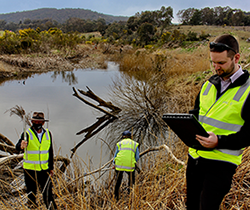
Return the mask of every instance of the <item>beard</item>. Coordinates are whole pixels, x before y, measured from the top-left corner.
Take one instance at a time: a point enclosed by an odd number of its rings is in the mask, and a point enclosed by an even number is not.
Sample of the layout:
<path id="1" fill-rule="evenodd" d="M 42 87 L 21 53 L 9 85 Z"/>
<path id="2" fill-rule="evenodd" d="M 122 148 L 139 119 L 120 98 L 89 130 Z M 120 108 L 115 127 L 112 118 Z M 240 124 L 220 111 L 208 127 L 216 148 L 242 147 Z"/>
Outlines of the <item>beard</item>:
<path id="1" fill-rule="evenodd" d="M 221 75 L 218 76 L 221 77 L 223 80 L 223 78 L 227 78 L 228 79 L 235 71 L 235 67 L 234 62 L 232 62 L 229 68 L 225 70 L 223 69 L 222 68 L 223 72 Z"/>

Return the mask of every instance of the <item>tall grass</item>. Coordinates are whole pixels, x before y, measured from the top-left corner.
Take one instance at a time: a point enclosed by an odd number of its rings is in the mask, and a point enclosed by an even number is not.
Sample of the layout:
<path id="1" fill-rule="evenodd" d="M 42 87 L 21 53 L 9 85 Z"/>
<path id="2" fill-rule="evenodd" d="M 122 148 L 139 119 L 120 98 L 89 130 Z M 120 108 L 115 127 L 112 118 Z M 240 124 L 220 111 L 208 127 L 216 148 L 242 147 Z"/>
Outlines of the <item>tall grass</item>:
<path id="1" fill-rule="evenodd" d="M 55 168 L 55 175 L 53 179 L 53 191 L 56 196 L 55 202 L 58 206 L 58 209 L 70 209 L 74 210 L 83 209 L 179 209 L 185 209 L 185 167 L 175 162 L 167 155 L 165 151 L 155 152 L 149 153 L 141 158 L 138 166 L 141 168 L 141 172 L 136 174 L 136 183 L 128 196 L 126 188 L 127 184 L 126 173 L 124 176 L 124 180 L 120 189 L 121 199 L 117 202 L 114 198 L 114 187 L 115 183 L 114 176 L 114 170 L 108 170 L 103 179 L 98 179 L 100 174 L 95 174 L 90 177 L 80 178 L 84 173 L 83 169 L 86 169 L 85 163 L 78 159 L 74 159 L 73 163 L 67 170 L 66 174 L 62 174 L 58 171 L 58 167 Z M 14 199 L 11 197 L 0 197 L 0 208 L 9 210 L 14 209 L 28 209 L 25 204 L 27 200 L 20 197 L 23 193 L 20 191 L 20 195 Z M 174 152 L 179 159 L 185 159 L 187 151 L 187 149 L 180 141 Z M 40 192 L 37 197 L 38 209 L 46 209 Z"/>
<path id="2" fill-rule="evenodd" d="M 125 175 L 120 190 L 120 200 L 117 202 L 114 198 L 114 170 L 107 171 L 104 179 L 98 179 L 99 175 L 95 175 L 91 177 L 79 178 L 84 174 L 83 170 L 85 163 L 78 159 L 74 160 L 72 165 L 68 169 L 66 174 L 62 174 L 58 172 L 58 167 L 55 168 L 56 173 L 53 179 L 53 191 L 56 196 L 55 201 L 59 209 L 69 209 L 73 210 L 84 209 L 140 209 L 144 210 L 153 209 L 158 210 L 162 209 L 177 210 L 185 210 L 186 193 L 185 168 L 170 158 L 164 150 L 156 152 L 151 152 L 141 158 L 139 162 L 139 166 L 142 172 L 136 174 L 136 182 L 129 195 L 127 192 L 127 178 Z M 248 148 L 244 154 L 243 163 L 238 168 L 233 181 L 232 188 L 223 201 L 221 209 L 224 210 L 249 209 L 249 184 L 250 176 L 249 155 L 250 150 Z M 22 196 L 23 192 L 19 191 L 20 195 L 14 199 L 13 197 L 0 197 L 0 208 L 4 210 L 24 209 L 28 209 L 25 204 L 26 200 Z M 178 141 L 173 151 L 177 158 L 186 162 L 187 152 L 187 148 L 182 142 Z M 41 194 L 38 194 L 37 199 L 39 206 L 37 209 L 42 210 L 46 208 L 43 202 Z"/>
<path id="3" fill-rule="evenodd" d="M 119 90 L 123 94 L 123 98 L 131 99 L 132 103 L 121 99 L 117 100 L 119 107 L 123 105 L 124 114 L 133 117 L 135 121 L 139 110 L 143 119 L 143 123 L 149 123 L 150 119 L 154 119 L 156 123 L 158 118 L 154 114 L 160 114 L 165 111 L 186 113 L 193 107 L 195 98 L 203 82 L 211 76 L 208 48 L 207 44 L 185 49 L 177 49 L 169 50 L 163 49 L 155 51 L 139 50 L 130 51 L 130 53 L 117 53 L 113 55 L 112 60 L 119 61 L 121 70 L 124 74 L 121 81 L 115 81 L 114 91 Z M 176 162 L 163 150 L 149 153 L 140 158 L 139 163 L 140 173 L 136 173 L 136 182 L 130 194 L 128 196 L 126 189 L 127 184 L 126 173 L 120 190 L 121 194 L 121 198 L 117 203 L 114 197 L 114 191 L 115 179 L 113 170 L 107 170 L 104 175 L 100 173 L 85 177 L 82 177 L 86 171 L 90 171 L 91 166 L 80 159 L 75 158 L 65 174 L 59 173 L 59 166 L 55 166 L 55 175 L 53 179 L 53 191 L 56 196 L 55 200 L 59 209 L 146 209 L 158 209 L 181 210 L 185 209 L 186 194 L 185 167 Z M 249 160 L 250 154 L 250 150 L 248 147 L 244 154 L 242 163 L 237 169 L 230 192 L 226 195 L 221 208 L 223 210 L 250 209 L 250 196 L 249 192 L 250 168 Z M 175 156 L 186 163 L 187 159 L 188 149 L 170 130 L 167 136 L 163 131 L 156 135 L 148 126 L 148 136 L 142 135 L 141 138 L 146 138 L 142 143 L 142 148 L 146 148 L 150 146 L 148 139 L 152 135 L 156 145 L 167 144 L 171 149 Z M 0 197 L 0 209 L 28 209 L 25 205 L 25 199 L 22 198 L 23 192 L 19 191 L 19 196 L 14 200 L 11 196 Z M 243 44 L 242 57 L 244 61 L 249 62 L 249 53 Z M 37 209 L 46 209 L 40 193 L 37 199 L 40 205 Z M 114 130 L 122 129 L 127 124 L 121 124 L 114 127 Z M 204 30 L 211 29 L 209 26 L 202 29 Z M 148 118 L 144 116 L 150 116 L 153 118 Z M 224 29 L 229 31 L 229 27 Z M 6 191 L 2 194 L 8 194 Z"/>

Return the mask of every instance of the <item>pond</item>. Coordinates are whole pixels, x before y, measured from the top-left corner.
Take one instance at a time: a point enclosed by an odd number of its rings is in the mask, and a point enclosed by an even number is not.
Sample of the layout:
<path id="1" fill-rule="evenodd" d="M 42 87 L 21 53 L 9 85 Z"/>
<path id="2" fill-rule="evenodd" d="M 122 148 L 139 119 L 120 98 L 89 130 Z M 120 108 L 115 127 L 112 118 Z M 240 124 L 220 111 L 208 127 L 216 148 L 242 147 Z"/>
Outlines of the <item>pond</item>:
<path id="1" fill-rule="evenodd" d="M 33 111 L 41 111 L 45 113 L 45 117 L 50 121 L 44 125 L 52 132 L 55 153 L 65 156 L 70 156 L 70 150 L 79 142 L 83 139 L 83 135 L 76 136 L 76 133 L 86 127 L 94 123 L 97 117 L 103 116 L 103 114 L 88 106 L 72 95 L 73 93 L 72 87 L 86 91 L 86 85 L 97 95 L 106 101 L 110 101 L 108 95 L 110 91 L 109 87 L 112 83 L 112 79 L 119 77 L 119 66 L 109 61 L 107 70 L 90 69 L 80 70 L 80 69 L 68 72 L 52 72 L 41 74 L 36 74 L 24 80 L 20 80 L 8 81 L 0 85 L 0 95 L 1 99 L 0 108 L 0 132 L 8 138 L 15 144 L 18 140 L 23 130 L 23 124 L 18 116 L 14 115 L 10 116 L 10 112 L 5 112 L 16 105 L 22 106 L 26 113 L 33 113 Z M 88 164 L 91 163 L 95 166 L 101 162 L 109 160 L 109 153 L 107 153 L 107 146 L 98 138 L 106 138 L 100 135 L 90 139 L 77 149 L 75 156 L 77 156 Z"/>

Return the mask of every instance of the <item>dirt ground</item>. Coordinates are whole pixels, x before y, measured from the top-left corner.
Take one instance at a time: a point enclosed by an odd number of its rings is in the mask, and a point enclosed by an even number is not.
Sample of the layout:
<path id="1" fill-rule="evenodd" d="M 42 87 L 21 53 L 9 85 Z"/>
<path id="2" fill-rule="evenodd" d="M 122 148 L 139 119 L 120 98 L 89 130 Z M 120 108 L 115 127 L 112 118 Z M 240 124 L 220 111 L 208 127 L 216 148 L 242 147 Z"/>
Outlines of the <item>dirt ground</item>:
<path id="1" fill-rule="evenodd" d="M 94 52 L 88 51 L 80 52 L 73 56 L 63 57 L 63 56 L 51 53 L 50 55 L 46 54 L 39 54 L 17 55 L 0 55 L 0 82 L 3 81 L 13 79 L 23 79 L 29 75 L 33 73 L 39 73 L 51 71 L 71 71 L 75 69 L 97 68 L 104 69 L 108 67 L 105 61 L 106 58 L 103 56 L 100 50 Z"/>
<path id="2" fill-rule="evenodd" d="M 3 81 L 13 79 L 25 79 L 29 75 L 35 73 L 39 73 L 51 71 L 71 71 L 75 69 L 84 69 L 88 68 L 95 69 L 107 69 L 107 60 L 112 60 L 112 56 L 118 56 L 122 53 L 128 52 L 133 48 L 130 46 L 125 46 L 121 47 L 108 44 L 99 44 L 98 47 L 84 44 L 78 46 L 74 53 L 66 56 L 52 51 L 48 54 L 37 53 L 35 54 L 28 54 L 6 55 L 0 55 L 0 83 Z"/>

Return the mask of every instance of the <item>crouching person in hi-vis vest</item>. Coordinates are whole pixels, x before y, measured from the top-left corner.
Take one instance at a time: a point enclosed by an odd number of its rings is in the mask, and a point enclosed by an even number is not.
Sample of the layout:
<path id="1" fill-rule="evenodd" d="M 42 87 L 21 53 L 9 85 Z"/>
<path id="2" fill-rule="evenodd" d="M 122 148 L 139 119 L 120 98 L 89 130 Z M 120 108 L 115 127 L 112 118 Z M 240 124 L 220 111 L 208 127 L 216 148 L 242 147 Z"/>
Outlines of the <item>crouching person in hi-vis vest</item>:
<path id="1" fill-rule="evenodd" d="M 115 195 L 116 200 L 120 199 L 119 198 L 119 190 L 123 176 L 123 172 L 127 173 L 129 177 L 128 185 L 129 185 L 128 189 L 128 193 L 130 193 L 130 187 L 132 187 L 132 183 L 134 186 L 135 180 L 135 165 L 136 163 L 139 159 L 139 151 L 138 146 L 139 144 L 132 140 L 131 137 L 131 133 L 128 131 L 124 131 L 122 135 L 122 139 L 121 141 L 117 143 L 116 150 L 114 157 L 115 170 L 116 174 Z"/>
<path id="2" fill-rule="evenodd" d="M 34 112 L 31 121 L 32 125 L 26 132 L 26 136 L 22 133 L 21 137 L 16 145 L 16 149 L 20 151 L 24 151 L 23 160 L 24 158 L 23 166 L 25 178 L 25 182 L 27 190 L 28 198 L 29 199 L 27 205 L 31 208 L 37 208 L 36 198 L 37 190 L 39 186 L 43 195 L 43 199 L 46 205 L 47 209 L 57 209 L 57 208 L 52 195 L 52 185 L 49 176 L 53 176 L 53 154 L 52 137 L 51 133 L 48 129 L 44 129 L 43 126 L 45 122 L 44 115 L 42 112 Z"/>

